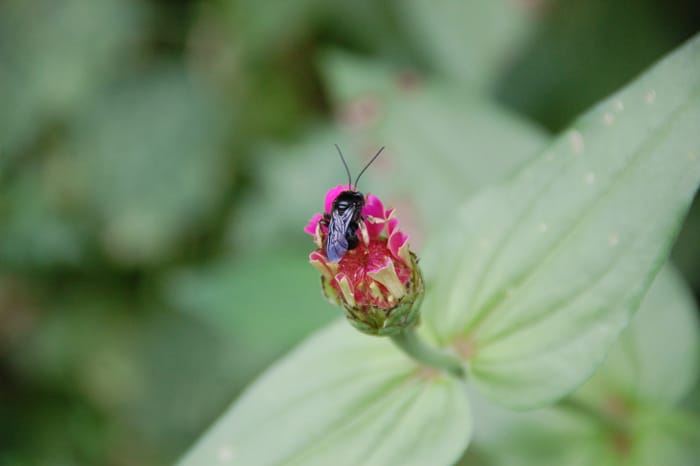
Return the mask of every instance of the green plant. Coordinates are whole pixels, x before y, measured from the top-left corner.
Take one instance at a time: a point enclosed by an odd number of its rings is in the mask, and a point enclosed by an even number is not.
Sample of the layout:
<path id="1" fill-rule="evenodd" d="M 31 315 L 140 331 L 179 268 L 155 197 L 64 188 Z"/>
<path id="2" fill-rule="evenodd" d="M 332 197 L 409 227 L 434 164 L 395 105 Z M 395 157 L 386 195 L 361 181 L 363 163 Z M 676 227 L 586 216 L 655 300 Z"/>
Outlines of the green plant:
<path id="1" fill-rule="evenodd" d="M 428 237 L 436 240 L 421 254 L 427 292 L 421 310 L 420 338 L 463 359 L 466 376 L 463 380 L 435 368 L 415 363 L 387 340 L 358 334 L 345 322 L 335 322 L 293 351 L 255 382 L 183 458 L 180 465 L 244 464 L 448 465 L 457 461 L 469 444 L 474 426 L 465 383 L 492 402 L 509 408 L 530 409 L 559 404 L 587 411 L 586 398 L 568 397 L 599 367 L 633 316 L 665 260 L 700 180 L 700 37 L 695 37 L 625 88 L 589 110 L 540 153 L 516 169 L 543 140 L 540 134 L 504 120 L 493 137 L 528 140 L 514 162 L 489 178 L 486 186 L 460 206 L 450 204 L 471 194 L 462 178 L 479 166 L 458 166 L 473 157 L 447 159 L 438 146 L 426 146 L 406 163 L 432 157 L 423 173 L 428 188 L 395 184 L 396 193 L 411 189 L 420 192 L 420 211 L 431 219 Z M 405 91 L 407 104 L 398 99 L 382 101 L 380 121 L 360 121 L 371 139 L 388 132 L 387 144 L 391 150 L 391 114 L 406 113 L 405 106 L 428 97 L 430 92 L 410 97 L 412 91 L 388 80 L 385 95 Z M 662 302 L 675 303 L 680 285 L 665 286 Z M 435 181 L 439 163 L 449 164 L 452 178 Z M 429 127 L 432 115 L 410 113 L 410 117 Z M 687 346 L 697 353 L 697 341 Z"/>

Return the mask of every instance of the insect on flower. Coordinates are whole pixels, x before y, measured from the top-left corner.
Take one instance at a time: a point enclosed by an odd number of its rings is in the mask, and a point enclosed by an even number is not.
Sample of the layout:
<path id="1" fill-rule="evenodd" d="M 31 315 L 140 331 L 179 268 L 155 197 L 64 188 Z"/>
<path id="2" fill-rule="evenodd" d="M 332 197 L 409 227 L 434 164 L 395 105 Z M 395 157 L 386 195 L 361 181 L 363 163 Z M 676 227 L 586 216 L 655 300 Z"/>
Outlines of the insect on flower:
<path id="1" fill-rule="evenodd" d="M 348 184 L 333 187 L 326 194 L 323 213 L 314 214 L 303 230 L 313 237 L 317 249 L 309 255 L 309 261 L 320 273 L 323 294 L 333 303 L 341 306 L 351 324 L 364 333 L 375 335 L 395 335 L 416 324 L 419 318 L 419 302 L 424 290 L 422 275 L 418 266 L 418 259 L 409 247 L 409 236 L 400 229 L 395 210 L 385 208 L 381 200 L 372 194 L 363 194 L 356 189 L 357 182 L 366 169 L 382 153 L 381 148 L 359 174 L 353 185 L 348 167 L 340 149 L 336 146 L 348 176 Z"/>
<path id="2" fill-rule="evenodd" d="M 330 262 L 338 263 L 348 250 L 355 249 L 359 244 L 358 230 L 361 226 L 362 210 L 365 204 L 365 198 L 363 194 L 355 189 L 361 176 L 383 151 L 383 146 L 379 150 L 360 172 L 353 183 L 348 166 L 340 148 L 337 144 L 335 145 L 348 176 L 348 189 L 340 193 L 333 202 L 330 214 L 326 213 L 322 221 L 328 228 L 328 234 L 325 246 L 327 256 Z"/>

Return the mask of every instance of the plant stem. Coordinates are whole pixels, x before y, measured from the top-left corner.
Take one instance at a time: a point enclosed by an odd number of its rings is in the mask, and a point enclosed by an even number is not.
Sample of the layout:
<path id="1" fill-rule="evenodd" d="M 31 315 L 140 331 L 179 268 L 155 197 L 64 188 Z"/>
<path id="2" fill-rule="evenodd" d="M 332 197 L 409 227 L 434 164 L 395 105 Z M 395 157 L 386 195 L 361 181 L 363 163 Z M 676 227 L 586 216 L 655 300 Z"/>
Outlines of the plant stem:
<path id="1" fill-rule="evenodd" d="M 414 327 L 404 329 L 401 333 L 391 336 L 392 341 L 407 354 L 417 361 L 434 368 L 446 371 L 458 378 L 466 379 L 466 375 L 461 362 L 457 357 L 444 352 L 436 348 L 431 347 L 425 344 L 418 336 Z"/>

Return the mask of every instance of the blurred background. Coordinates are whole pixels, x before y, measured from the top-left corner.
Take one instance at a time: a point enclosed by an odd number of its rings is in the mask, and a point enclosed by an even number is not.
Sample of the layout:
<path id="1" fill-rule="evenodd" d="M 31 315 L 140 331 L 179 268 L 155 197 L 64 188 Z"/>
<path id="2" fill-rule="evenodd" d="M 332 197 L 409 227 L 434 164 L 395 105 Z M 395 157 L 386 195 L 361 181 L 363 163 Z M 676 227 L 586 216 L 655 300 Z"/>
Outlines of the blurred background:
<path id="1" fill-rule="evenodd" d="M 449 210 L 479 187 L 512 172 L 576 116 L 700 30 L 700 12 L 695 1 L 515 0 L 334 0 L 207 0 L 3 0 L 0 4 L 0 465 L 164 465 L 172 463 L 259 372 L 303 337 L 340 314 L 321 298 L 317 275 L 306 260 L 313 245 L 301 230 L 312 213 L 320 211 L 326 189 L 346 179 L 332 143 L 342 144 L 354 174 L 381 144 L 388 150 L 363 179 L 362 186 L 397 205 L 418 249 L 433 227 L 449 222 Z M 674 251 L 674 260 L 700 297 L 700 203 L 696 200 Z"/>

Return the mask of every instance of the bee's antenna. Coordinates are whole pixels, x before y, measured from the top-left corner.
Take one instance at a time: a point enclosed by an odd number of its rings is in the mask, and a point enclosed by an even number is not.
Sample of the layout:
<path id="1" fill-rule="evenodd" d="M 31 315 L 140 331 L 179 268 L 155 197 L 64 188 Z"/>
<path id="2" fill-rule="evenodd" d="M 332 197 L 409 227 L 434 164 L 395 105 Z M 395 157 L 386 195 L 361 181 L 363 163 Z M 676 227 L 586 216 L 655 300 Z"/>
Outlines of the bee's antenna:
<path id="1" fill-rule="evenodd" d="M 357 188 L 357 184 L 359 180 L 362 175 L 366 170 L 374 161 L 381 154 L 385 147 L 383 145 L 379 150 L 374 156 L 365 166 L 357 176 L 354 184 L 355 188 Z"/>
<path id="2" fill-rule="evenodd" d="M 348 178 L 348 189 L 352 189 L 349 187 L 352 185 L 352 181 L 350 172 L 347 164 L 344 158 L 341 150 L 337 143 L 335 146 L 340 156 L 342 162 L 345 168 Z"/>

